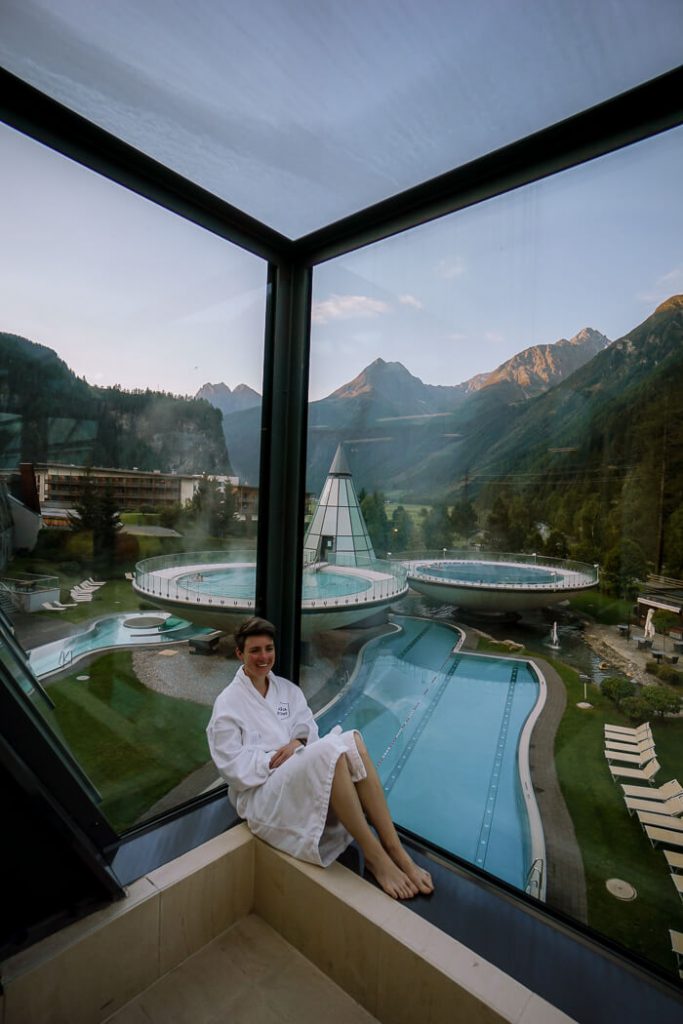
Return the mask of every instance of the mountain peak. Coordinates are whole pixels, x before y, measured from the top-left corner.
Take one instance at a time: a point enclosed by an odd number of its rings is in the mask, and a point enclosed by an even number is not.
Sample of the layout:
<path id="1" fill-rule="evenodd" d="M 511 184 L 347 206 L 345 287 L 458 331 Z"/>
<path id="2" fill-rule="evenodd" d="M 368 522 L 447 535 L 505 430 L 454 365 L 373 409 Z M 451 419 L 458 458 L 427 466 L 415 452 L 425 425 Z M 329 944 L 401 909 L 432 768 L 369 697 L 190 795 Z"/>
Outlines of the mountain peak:
<path id="1" fill-rule="evenodd" d="M 668 312 L 683 308 L 683 294 L 678 294 L 670 297 L 662 303 L 655 309 L 655 313 Z"/>
<path id="2" fill-rule="evenodd" d="M 204 399 L 217 408 L 225 415 L 260 405 L 261 396 L 246 384 L 239 384 L 232 390 L 225 382 L 214 383 L 206 383 L 197 391 L 195 398 Z"/>

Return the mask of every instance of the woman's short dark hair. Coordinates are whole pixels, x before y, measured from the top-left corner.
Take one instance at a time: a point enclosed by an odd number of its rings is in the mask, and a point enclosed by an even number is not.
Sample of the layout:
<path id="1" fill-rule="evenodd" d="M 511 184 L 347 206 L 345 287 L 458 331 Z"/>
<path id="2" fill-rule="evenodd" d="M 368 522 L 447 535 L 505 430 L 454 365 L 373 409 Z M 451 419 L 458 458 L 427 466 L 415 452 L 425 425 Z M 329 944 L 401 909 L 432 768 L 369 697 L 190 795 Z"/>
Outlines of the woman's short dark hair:
<path id="1" fill-rule="evenodd" d="M 274 642 L 276 632 L 275 627 L 267 620 L 257 617 L 251 617 L 243 622 L 239 627 L 235 634 L 234 640 L 236 649 L 240 653 L 244 651 L 244 645 L 247 638 L 255 636 L 269 636 Z"/>

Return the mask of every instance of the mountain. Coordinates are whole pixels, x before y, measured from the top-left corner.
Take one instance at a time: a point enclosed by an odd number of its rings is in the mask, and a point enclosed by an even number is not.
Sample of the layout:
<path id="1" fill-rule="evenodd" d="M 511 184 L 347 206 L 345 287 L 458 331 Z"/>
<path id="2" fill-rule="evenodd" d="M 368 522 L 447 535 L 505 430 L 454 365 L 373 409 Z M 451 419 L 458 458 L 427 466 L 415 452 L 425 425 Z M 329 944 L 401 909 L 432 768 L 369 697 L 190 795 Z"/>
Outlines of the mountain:
<path id="1" fill-rule="evenodd" d="M 504 382 L 515 385 L 518 389 L 520 398 L 530 398 L 542 393 L 566 378 L 612 343 L 606 336 L 590 328 L 585 328 L 569 340 L 563 338 L 552 344 L 537 345 L 526 349 L 505 362 L 491 373 L 474 378 L 470 385 L 470 390 L 477 390 Z"/>
<path id="2" fill-rule="evenodd" d="M 205 383 L 197 392 L 194 398 L 206 400 L 225 415 L 255 407 L 261 407 L 261 397 L 255 390 L 244 384 L 239 384 L 232 390 L 223 382 L 215 384 Z"/>
<path id="3" fill-rule="evenodd" d="M 185 399 L 149 390 L 129 392 L 118 388 L 98 388 L 77 377 L 53 350 L 16 335 L 0 332 L 0 468 L 14 469 L 21 461 L 90 464 L 115 468 L 135 468 L 165 472 L 230 474 L 231 469 L 222 429 L 222 415 L 206 402 Z"/>
<path id="4" fill-rule="evenodd" d="M 309 405 L 308 488 L 315 491 L 321 486 L 338 442 L 345 441 L 351 456 L 357 487 L 398 491 L 406 494 L 430 496 L 437 485 L 447 491 L 452 470 L 466 475 L 475 456 L 483 455 L 493 442 L 492 429 L 504 430 L 530 398 L 551 388 L 610 344 L 609 338 L 587 327 L 572 339 L 528 348 L 489 373 L 479 374 L 456 386 L 426 385 L 399 363 L 377 359 L 353 380 L 326 398 Z"/>

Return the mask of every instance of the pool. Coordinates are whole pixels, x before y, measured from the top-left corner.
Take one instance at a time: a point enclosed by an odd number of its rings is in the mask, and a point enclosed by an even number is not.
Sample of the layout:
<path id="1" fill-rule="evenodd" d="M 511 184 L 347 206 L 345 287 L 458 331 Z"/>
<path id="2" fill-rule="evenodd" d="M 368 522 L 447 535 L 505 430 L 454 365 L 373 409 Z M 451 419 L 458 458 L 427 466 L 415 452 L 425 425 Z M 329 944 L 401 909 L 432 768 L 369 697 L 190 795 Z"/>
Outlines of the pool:
<path id="1" fill-rule="evenodd" d="M 242 566 L 233 568 L 210 571 L 192 572 L 179 577 L 177 581 L 179 587 L 192 592 L 220 597 L 253 599 L 255 591 L 256 571 L 255 566 Z M 371 580 L 362 576 L 335 572 L 328 567 L 324 571 L 316 572 L 304 571 L 302 600 L 319 600 L 342 597 L 358 594 L 370 589 L 372 585 Z"/>
<path id="2" fill-rule="evenodd" d="M 38 678 L 63 670 L 81 658 L 93 653 L 119 647 L 127 647 L 177 642 L 210 631 L 202 627 L 195 626 L 184 620 L 168 615 L 162 616 L 162 621 L 154 625 L 149 613 L 132 613 L 128 612 L 99 619 L 83 632 L 31 649 L 28 653 L 30 667 Z"/>
<path id="3" fill-rule="evenodd" d="M 523 889 L 534 857 L 526 802 L 532 791 L 527 779 L 524 793 L 518 765 L 520 735 L 539 699 L 540 683 L 531 665 L 523 660 L 464 654 L 454 649 L 459 633 L 439 623 L 396 616 L 401 631 L 365 646 L 352 684 L 342 698 L 320 716 L 318 724 L 323 734 L 339 723 L 345 729 L 360 729 L 382 780 L 395 822 Z"/>
<path id="4" fill-rule="evenodd" d="M 506 563 L 493 563 L 473 561 L 459 562 L 421 564 L 418 571 L 421 574 L 451 582 L 460 582 L 478 584 L 538 585 L 561 584 L 565 578 L 562 573 L 547 568 L 530 565 L 517 565 Z"/>

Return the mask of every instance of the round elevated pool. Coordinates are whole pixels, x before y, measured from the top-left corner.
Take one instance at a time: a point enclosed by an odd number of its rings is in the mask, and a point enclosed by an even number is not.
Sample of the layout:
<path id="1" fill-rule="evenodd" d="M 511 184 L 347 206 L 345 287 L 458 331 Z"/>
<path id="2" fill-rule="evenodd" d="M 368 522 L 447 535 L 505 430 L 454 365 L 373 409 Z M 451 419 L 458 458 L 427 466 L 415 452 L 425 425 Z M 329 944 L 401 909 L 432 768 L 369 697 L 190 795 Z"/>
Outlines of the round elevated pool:
<path id="1" fill-rule="evenodd" d="M 469 610 L 485 612 L 513 612 L 543 607 L 561 602 L 575 593 L 596 587 L 599 581 L 598 568 L 584 563 L 548 558 L 536 555 L 470 552 L 454 553 L 455 557 L 432 560 L 418 560 L 407 563 L 409 583 L 412 589 L 430 598 Z"/>

